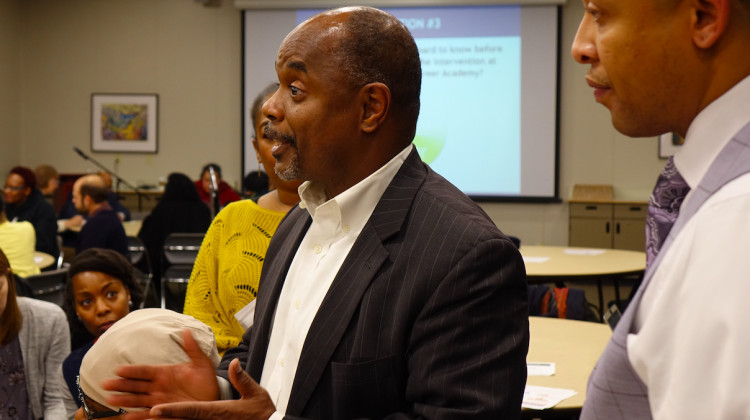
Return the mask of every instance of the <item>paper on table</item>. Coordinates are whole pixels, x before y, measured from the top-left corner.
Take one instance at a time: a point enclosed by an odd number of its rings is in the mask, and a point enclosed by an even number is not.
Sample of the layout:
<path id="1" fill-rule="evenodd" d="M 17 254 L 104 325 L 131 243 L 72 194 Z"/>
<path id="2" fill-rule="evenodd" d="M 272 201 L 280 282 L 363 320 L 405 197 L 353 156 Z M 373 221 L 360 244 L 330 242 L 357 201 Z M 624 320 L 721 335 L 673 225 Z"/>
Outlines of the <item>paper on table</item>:
<path id="1" fill-rule="evenodd" d="M 241 309 L 236 313 L 235 312 L 235 317 L 242 327 L 246 330 L 252 326 L 254 321 L 254 313 L 256 305 L 256 300 L 253 300 Z"/>
<path id="2" fill-rule="evenodd" d="M 528 376 L 551 376 L 555 374 L 555 362 L 527 362 L 527 368 Z"/>
<path id="3" fill-rule="evenodd" d="M 549 260 L 551 258 L 547 257 L 539 257 L 529 256 L 527 257 L 523 257 L 524 263 L 543 263 Z"/>
<path id="4" fill-rule="evenodd" d="M 546 387 L 530 385 L 526 384 L 522 403 L 522 407 L 530 409 L 541 410 L 551 408 L 562 401 L 576 394 L 577 392 L 573 390 L 558 388 Z"/>
<path id="5" fill-rule="evenodd" d="M 600 255 L 604 253 L 605 253 L 605 249 L 566 249 L 563 251 L 565 254 L 572 255 L 591 255 L 589 256 Z"/>

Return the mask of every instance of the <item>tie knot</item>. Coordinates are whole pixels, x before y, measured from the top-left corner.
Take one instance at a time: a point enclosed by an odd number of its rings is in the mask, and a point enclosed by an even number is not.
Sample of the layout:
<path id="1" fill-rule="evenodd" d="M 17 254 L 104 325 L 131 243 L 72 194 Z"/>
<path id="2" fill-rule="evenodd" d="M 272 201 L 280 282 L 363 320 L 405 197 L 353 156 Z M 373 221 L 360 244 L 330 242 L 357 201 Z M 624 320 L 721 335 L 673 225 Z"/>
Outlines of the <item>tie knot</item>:
<path id="1" fill-rule="evenodd" d="M 671 156 L 658 178 L 656 185 L 649 201 L 649 205 L 665 211 L 669 213 L 676 213 L 681 205 L 690 188 L 685 180 L 680 174 L 675 165 Z"/>
<path id="2" fill-rule="evenodd" d="M 675 166 L 672 158 L 670 158 L 661 173 L 649 201 L 646 223 L 646 240 L 647 266 L 650 266 L 678 216 L 681 205 L 690 188 Z"/>

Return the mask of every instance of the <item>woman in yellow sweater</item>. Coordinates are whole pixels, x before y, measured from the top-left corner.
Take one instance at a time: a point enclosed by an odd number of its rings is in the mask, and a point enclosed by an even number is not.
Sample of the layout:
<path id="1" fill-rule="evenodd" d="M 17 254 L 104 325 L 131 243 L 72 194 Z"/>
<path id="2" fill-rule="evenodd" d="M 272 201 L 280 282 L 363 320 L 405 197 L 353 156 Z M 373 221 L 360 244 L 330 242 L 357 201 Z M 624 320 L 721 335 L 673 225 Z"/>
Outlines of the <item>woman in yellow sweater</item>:
<path id="1" fill-rule="evenodd" d="M 221 354 L 239 344 L 244 331 L 235 314 L 256 298 L 262 266 L 270 240 L 284 216 L 300 200 L 297 191 L 301 181 L 282 181 L 274 172 L 275 160 L 271 153 L 272 141 L 266 138 L 263 132 L 269 120 L 261 113 L 261 105 L 278 89 L 278 83 L 267 86 L 255 99 L 251 111 L 255 135 L 252 141 L 259 162 L 264 168 L 274 189 L 258 198 L 257 203 L 251 200 L 243 200 L 230 203 L 216 216 L 206 234 L 195 262 L 187 290 L 185 304 L 183 312 L 202 321 L 211 327 L 216 337 L 216 344 Z"/>
<path id="2" fill-rule="evenodd" d="M 0 193 L 0 248 L 5 254 L 10 263 L 13 272 L 19 276 L 24 277 L 40 273 L 40 268 L 35 264 L 34 257 L 36 238 L 35 229 L 31 223 L 26 221 L 13 222 L 9 222 L 5 213 L 5 204 L 4 199 Z"/>

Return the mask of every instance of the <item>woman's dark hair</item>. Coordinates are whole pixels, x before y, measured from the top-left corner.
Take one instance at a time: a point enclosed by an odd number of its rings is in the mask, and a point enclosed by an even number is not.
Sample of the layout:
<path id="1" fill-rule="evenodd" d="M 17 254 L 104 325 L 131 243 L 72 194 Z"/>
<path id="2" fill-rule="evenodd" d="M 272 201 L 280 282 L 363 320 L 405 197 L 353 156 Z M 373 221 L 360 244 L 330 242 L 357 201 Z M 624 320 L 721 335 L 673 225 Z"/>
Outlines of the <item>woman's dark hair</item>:
<path id="1" fill-rule="evenodd" d="M 258 122 L 258 114 L 267 97 L 274 93 L 279 87 L 279 83 L 273 82 L 265 87 L 262 91 L 257 94 L 254 100 L 250 111 L 250 115 L 252 122 L 252 127 L 253 137 L 257 138 L 258 133 L 255 133 L 255 128 Z"/>
<path id="2" fill-rule="evenodd" d="M 193 181 L 186 175 L 182 173 L 175 172 L 170 174 L 167 179 L 164 193 L 160 201 L 201 201 L 201 199 L 197 189 Z"/>
<path id="3" fill-rule="evenodd" d="M 243 181 L 243 185 L 245 193 L 250 192 L 257 195 L 263 194 L 269 190 L 269 179 L 268 175 L 264 172 L 260 171 L 250 171 L 245 177 Z"/>
<path id="4" fill-rule="evenodd" d="M 20 176 L 24 181 L 24 187 L 28 187 L 32 189 L 36 188 L 37 183 L 36 182 L 36 176 L 32 170 L 26 167 L 21 166 L 17 166 L 12 168 L 9 174 L 15 174 Z"/>
<path id="5" fill-rule="evenodd" d="M 8 259 L 0 248 L 0 276 L 4 275 L 7 279 L 7 296 L 5 309 L 0 315 L 0 345 L 5 345 L 17 336 L 22 327 L 22 314 L 18 305 L 16 297 L 14 276 L 13 276 Z"/>
<path id="6" fill-rule="evenodd" d="M 209 171 L 209 168 L 212 168 L 218 178 L 221 179 L 222 177 L 221 167 L 218 164 L 214 163 L 208 163 L 202 168 L 201 173 L 199 179 L 203 177 L 205 173 Z"/>
<path id="7" fill-rule="evenodd" d="M 95 248 L 90 248 L 76 255 L 72 261 L 69 268 L 63 307 L 66 313 L 71 330 L 71 335 L 73 342 L 73 349 L 94 339 L 79 319 L 75 310 L 75 298 L 73 288 L 73 279 L 77 274 L 88 271 L 103 273 L 121 281 L 128 290 L 133 303 L 132 308 L 138 308 L 143 300 L 143 291 L 136 279 L 132 263 L 118 252 L 109 249 Z"/>

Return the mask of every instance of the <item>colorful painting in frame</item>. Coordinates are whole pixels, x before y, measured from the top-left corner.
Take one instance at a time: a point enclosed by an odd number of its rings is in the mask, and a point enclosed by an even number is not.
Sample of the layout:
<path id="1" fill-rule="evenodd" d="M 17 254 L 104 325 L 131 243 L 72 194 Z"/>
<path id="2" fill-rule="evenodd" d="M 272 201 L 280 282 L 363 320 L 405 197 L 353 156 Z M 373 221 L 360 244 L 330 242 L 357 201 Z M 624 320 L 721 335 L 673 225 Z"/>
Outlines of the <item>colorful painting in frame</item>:
<path id="1" fill-rule="evenodd" d="M 94 93 L 91 100 L 92 108 L 91 149 L 95 152 L 115 152 L 156 153 L 158 149 L 157 129 L 158 119 L 158 94 L 106 94 Z"/>

